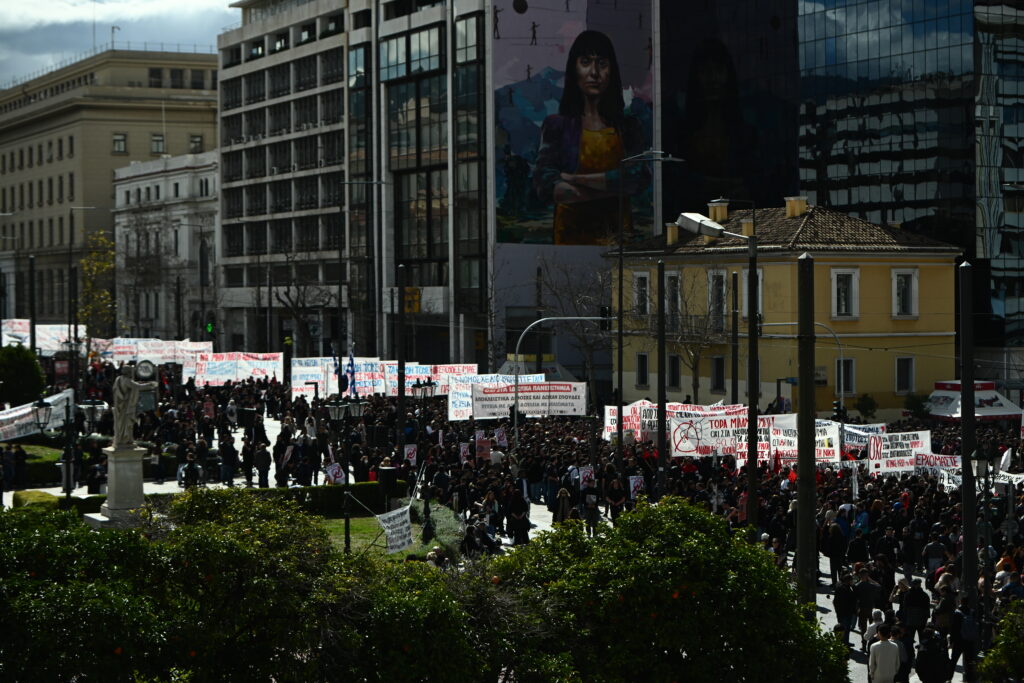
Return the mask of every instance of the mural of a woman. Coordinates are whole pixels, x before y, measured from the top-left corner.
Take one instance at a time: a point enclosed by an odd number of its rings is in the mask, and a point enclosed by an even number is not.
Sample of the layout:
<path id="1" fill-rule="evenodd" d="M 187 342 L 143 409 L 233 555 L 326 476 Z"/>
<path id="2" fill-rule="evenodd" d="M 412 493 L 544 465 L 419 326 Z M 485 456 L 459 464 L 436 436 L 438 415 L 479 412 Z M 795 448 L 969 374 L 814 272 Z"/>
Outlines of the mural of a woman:
<path id="1" fill-rule="evenodd" d="M 534 188 L 541 201 L 555 204 L 553 243 L 567 245 L 588 245 L 605 244 L 624 225 L 627 233 L 632 227 L 629 197 L 646 187 L 650 181 L 650 170 L 645 163 L 627 164 L 620 178 L 619 163 L 625 157 L 641 153 L 644 148 L 644 135 L 639 121 L 626 115 L 620 74 L 613 45 L 604 33 L 588 30 L 579 34 L 570 49 L 566 65 L 564 90 L 558 113 L 544 119 L 533 180 Z M 619 192 L 624 195 L 620 215 Z"/>

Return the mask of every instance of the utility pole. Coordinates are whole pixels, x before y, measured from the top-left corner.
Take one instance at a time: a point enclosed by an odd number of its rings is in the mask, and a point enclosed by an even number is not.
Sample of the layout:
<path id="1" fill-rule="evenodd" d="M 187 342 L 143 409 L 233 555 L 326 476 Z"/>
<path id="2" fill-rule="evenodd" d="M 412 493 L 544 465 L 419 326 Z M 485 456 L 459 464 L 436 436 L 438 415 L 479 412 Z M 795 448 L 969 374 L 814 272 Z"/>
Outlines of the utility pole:
<path id="1" fill-rule="evenodd" d="M 667 426 L 666 413 L 667 396 L 666 389 L 666 308 L 668 301 L 665 290 L 666 281 L 664 259 L 657 262 L 658 292 L 657 347 L 657 361 L 658 365 L 657 382 L 657 445 L 658 455 L 657 494 L 656 498 L 660 499 L 666 492 L 666 471 L 668 460 L 666 437 Z"/>
<path id="2" fill-rule="evenodd" d="M 818 551 L 815 539 L 816 487 L 815 400 L 814 370 L 815 364 L 814 299 L 814 259 L 806 253 L 798 258 L 798 367 L 799 381 L 798 438 L 798 478 L 796 574 L 800 603 L 806 604 L 815 602 Z"/>

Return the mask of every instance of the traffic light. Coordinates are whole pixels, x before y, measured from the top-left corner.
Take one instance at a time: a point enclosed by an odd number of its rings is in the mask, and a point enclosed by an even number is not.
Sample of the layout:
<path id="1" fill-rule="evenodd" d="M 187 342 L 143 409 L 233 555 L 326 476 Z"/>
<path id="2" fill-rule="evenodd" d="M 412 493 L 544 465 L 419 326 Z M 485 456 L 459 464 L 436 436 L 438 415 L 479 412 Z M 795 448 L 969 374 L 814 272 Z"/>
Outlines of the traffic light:
<path id="1" fill-rule="evenodd" d="M 215 325 L 213 321 L 208 321 L 205 326 L 205 331 L 208 336 L 211 337 L 215 334 Z"/>
<path id="2" fill-rule="evenodd" d="M 833 407 L 832 420 L 837 422 L 843 420 L 844 416 L 844 409 L 842 405 L 842 401 L 837 399 L 833 401 Z"/>
<path id="3" fill-rule="evenodd" d="M 599 323 L 599 329 L 603 331 L 611 331 L 611 309 L 607 306 L 601 306 L 599 313 L 602 319 Z"/>
<path id="4" fill-rule="evenodd" d="M 759 311 L 756 315 L 756 332 L 758 337 L 763 336 L 763 316 Z"/>

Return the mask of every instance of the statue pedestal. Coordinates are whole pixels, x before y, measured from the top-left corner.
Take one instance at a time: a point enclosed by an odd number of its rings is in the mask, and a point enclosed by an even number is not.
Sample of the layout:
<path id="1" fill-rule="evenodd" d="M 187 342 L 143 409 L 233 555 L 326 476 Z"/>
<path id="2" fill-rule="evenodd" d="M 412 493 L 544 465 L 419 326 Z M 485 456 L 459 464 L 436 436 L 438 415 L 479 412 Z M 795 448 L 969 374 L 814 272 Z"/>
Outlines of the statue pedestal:
<path id="1" fill-rule="evenodd" d="M 106 502 L 102 505 L 100 514 L 87 514 L 84 520 L 94 528 L 135 526 L 137 522 L 133 512 L 144 505 L 143 474 L 143 458 L 146 452 L 144 448 L 126 447 L 118 448 L 108 447 L 104 449 L 107 458 L 108 494 Z"/>

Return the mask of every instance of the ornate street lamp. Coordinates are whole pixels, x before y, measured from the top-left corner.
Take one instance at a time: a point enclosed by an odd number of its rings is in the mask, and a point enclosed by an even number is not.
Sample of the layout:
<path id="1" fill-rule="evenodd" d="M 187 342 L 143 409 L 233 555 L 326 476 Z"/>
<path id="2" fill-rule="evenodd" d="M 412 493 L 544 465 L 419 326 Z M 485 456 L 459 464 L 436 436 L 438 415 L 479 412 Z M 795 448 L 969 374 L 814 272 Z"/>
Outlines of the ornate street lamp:
<path id="1" fill-rule="evenodd" d="M 39 432 L 44 432 L 49 423 L 53 408 L 51 404 L 41 398 L 34 403 L 33 402 L 34 420 Z"/>

